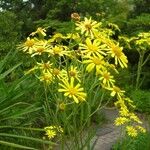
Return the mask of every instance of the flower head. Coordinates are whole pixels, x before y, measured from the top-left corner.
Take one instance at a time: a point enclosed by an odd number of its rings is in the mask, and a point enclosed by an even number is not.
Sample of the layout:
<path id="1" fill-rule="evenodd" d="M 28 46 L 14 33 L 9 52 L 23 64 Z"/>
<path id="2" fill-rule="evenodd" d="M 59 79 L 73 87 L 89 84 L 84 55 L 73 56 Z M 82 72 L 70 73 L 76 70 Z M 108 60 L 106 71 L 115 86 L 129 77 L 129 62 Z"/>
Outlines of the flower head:
<path id="1" fill-rule="evenodd" d="M 51 63 L 50 65 L 50 61 L 49 61 L 45 63 L 42 61 L 41 63 L 37 63 L 37 68 L 41 70 L 43 73 L 50 72 L 51 72 L 52 68 L 51 69 L 52 65 Z"/>
<path id="2" fill-rule="evenodd" d="M 70 83 L 67 79 L 63 79 L 61 84 L 60 82 L 59 84 L 61 88 L 58 89 L 59 92 L 63 92 L 64 94 L 64 96 L 66 96 L 70 98 L 74 98 L 72 99 L 76 102 L 74 103 L 79 103 L 81 101 L 85 101 L 86 95 L 87 94 L 82 91 L 84 90 L 79 83 L 76 85 L 75 86 L 74 79 L 75 78 L 71 78 L 70 81 Z"/>
<path id="3" fill-rule="evenodd" d="M 104 62 L 104 57 L 100 55 L 96 56 L 87 56 L 83 57 L 86 58 L 83 62 L 84 64 L 88 64 L 86 68 L 87 71 L 90 72 L 95 68 L 96 68 L 96 72 L 99 72 L 100 69 L 104 69 L 105 61 Z"/>
<path id="4" fill-rule="evenodd" d="M 56 131 L 49 127 L 46 127 L 44 128 L 46 133 L 45 135 L 50 139 L 54 138 L 56 135 Z"/>
<path id="5" fill-rule="evenodd" d="M 52 73 L 52 75 L 60 79 L 61 76 L 60 71 L 58 68 L 53 68 Z"/>
<path id="6" fill-rule="evenodd" d="M 99 40 L 97 39 L 96 39 L 92 41 L 92 40 L 88 38 L 85 40 L 85 44 L 80 44 L 80 48 L 82 51 L 81 52 L 86 55 L 90 55 L 90 56 L 94 54 L 97 55 L 99 54 L 106 55 L 105 51 L 104 53 L 103 51 L 101 46 L 102 46 Z"/>
<path id="7" fill-rule="evenodd" d="M 108 87 L 113 86 L 115 81 L 113 77 L 113 76 L 110 75 L 110 71 L 109 73 L 106 69 L 105 71 L 100 71 L 101 78 L 100 76 L 99 80 L 101 80 L 104 85 L 104 86 Z"/>
<path id="8" fill-rule="evenodd" d="M 60 43 L 64 38 L 64 36 L 60 33 L 55 33 L 48 41 L 48 43 L 56 42 Z"/>
<path id="9" fill-rule="evenodd" d="M 38 27 L 36 31 L 31 33 L 30 35 L 33 36 L 36 34 L 42 35 L 43 37 L 46 36 L 46 30 L 43 28 L 39 27 L 39 29 Z"/>
<path id="10" fill-rule="evenodd" d="M 107 87 L 105 88 L 111 91 L 111 94 L 109 95 L 113 96 L 117 95 L 121 100 L 121 97 L 125 91 L 120 89 L 119 87 L 115 86 L 111 87 L 113 88 L 107 88 Z"/>
<path id="11" fill-rule="evenodd" d="M 76 30 L 81 30 L 81 34 L 85 34 L 87 36 L 91 36 L 93 38 L 94 37 L 94 33 L 98 31 L 98 27 L 100 26 L 100 23 L 98 23 L 95 21 L 93 21 L 90 17 L 89 19 L 85 18 L 84 17 L 84 21 L 78 22 L 76 24 L 77 27 Z"/>
<path id="12" fill-rule="evenodd" d="M 128 135 L 132 137 L 136 137 L 138 134 L 137 130 L 132 126 L 126 126 L 126 130 Z"/>
<path id="13" fill-rule="evenodd" d="M 59 104 L 59 109 L 61 110 L 65 110 L 66 106 L 67 105 L 63 102 Z"/>
<path id="14" fill-rule="evenodd" d="M 29 36 L 24 43 L 19 45 L 18 44 L 18 48 L 22 50 L 23 52 L 27 52 L 27 53 L 31 54 L 34 46 L 36 42 L 35 39 L 32 38 L 32 40 Z"/>
<path id="15" fill-rule="evenodd" d="M 47 73 L 43 73 L 39 78 L 41 82 L 42 81 L 46 83 L 46 84 L 50 84 L 51 83 L 53 78 L 52 79 L 52 74 L 49 72 L 45 72 Z"/>
<path id="16" fill-rule="evenodd" d="M 137 125 L 136 127 L 140 132 L 145 133 L 146 131 L 146 129 L 141 126 Z"/>
<path id="17" fill-rule="evenodd" d="M 80 78 L 79 80 L 80 75 L 78 70 L 76 69 L 78 68 L 71 65 L 70 69 L 69 70 L 69 77 L 74 78 L 76 78 L 80 83 Z"/>
<path id="18" fill-rule="evenodd" d="M 49 47 L 47 44 L 47 41 L 45 40 L 41 40 L 37 41 L 32 49 L 32 53 L 31 57 L 35 56 L 36 55 L 42 55 L 43 53 L 48 51 Z"/>
<path id="19" fill-rule="evenodd" d="M 54 138 L 57 134 L 59 134 L 63 133 L 63 130 L 61 126 L 47 126 L 49 127 L 45 127 L 44 129 L 46 133 L 46 136 L 50 139 Z"/>
<path id="20" fill-rule="evenodd" d="M 56 46 L 51 47 L 51 49 L 49 49 L 48 53 L 51 55 L 55 55 L 59 56 L 68 55 L 69 50 L 68 52 L 67 50 L 67 47 L 59 45 L 54 45 Z"/>
<path id="21" fill-rule="evenodd" d="M 119 117 L 115 119 L 115 125 L 118 126 L 122 125 L 130 121 L 129 120 L 129 119 L 125 117 Z"/>
<path id="22" fill-rule="evenodd" d="M 108 44 L 110 48 L 110 51 L 107 51 L 109 52 L 107 53 L 112 55 L 110 56 L 115 58 L 115 62 L 116 66 L 118 63 L 122 68 L 127 67 L 128 60 L 127 59 L 127 58 L 123 52 L 122 53 L 123 48 L 118 46 L 119 45 L 115 45 L 114 43 L 110 43 Z"/>

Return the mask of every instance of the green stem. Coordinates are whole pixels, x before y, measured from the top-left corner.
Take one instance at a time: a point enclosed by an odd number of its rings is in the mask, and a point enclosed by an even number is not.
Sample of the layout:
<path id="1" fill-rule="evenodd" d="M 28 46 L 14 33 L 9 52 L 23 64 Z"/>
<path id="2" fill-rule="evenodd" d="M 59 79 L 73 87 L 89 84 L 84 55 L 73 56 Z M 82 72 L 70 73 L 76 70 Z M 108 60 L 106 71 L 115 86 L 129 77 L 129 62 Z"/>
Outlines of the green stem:
<path id="1" fill-rule="evenodd" d="M 48 100 L 47 91 L 47 87 L 46 83 L 44 83 L 44 87 L 45 99 L 45 104 L 44 102 L 45 106 L 46 110 L 47 108 L 46 113 L 47 111 L 49 116 L 50 114 L 50 110 L 51 112 L 50 107 Z M 46 122 L 49 123 L 49 121 Z"/>
<path id="2" fill-rule="evenodd" d="M 145 60 L 144 62 L 143 60 L 142 66 L 144 66 L 146 64 L 150 57 L 150 53 Z"/>
<path id="3" fill-rule="evenodd" d="M 139 52 L 140 56 L 139 59 L 137 72 L 136 85 L 136 91 L 139 87 L 140 83 L 140 78 L 142 70 L 142 67 L 144 55 L 145 53 L 144 52 L 142 53 Z"/>

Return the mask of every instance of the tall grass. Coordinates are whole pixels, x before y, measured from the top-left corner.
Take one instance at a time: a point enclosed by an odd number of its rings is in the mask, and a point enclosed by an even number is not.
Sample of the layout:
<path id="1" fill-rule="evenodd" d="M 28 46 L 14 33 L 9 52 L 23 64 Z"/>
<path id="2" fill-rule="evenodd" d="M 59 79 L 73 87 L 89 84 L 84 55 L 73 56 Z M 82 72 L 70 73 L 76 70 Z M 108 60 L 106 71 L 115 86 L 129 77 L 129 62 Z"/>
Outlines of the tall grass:
<path id="1" fill-rule="evenodd" d="M 50 144 L 51 142 L 42 139 L 43 130 L 39 128 L 42 125 L 39 125 L 40 119 L 39 114 L 42 108 L 42 106 L 38 100 L 37 88 L 38 89 L 39 88 L 36 83 L 36 81 L 32 82 L 30 77 L 22 76 L 14 78 L 16 79 L 11 80 L 11 74 L 15 72 L 15 70 L 19 68 L 21 66 L 21 62 L 14 66 L 11 66 L 9 63 L 13 58 L 12 53 L 10 52 L 4 59 L 0 61 L 0 149 L 6 150 L 11 149 L 15 149 L 19 148 L 24 149 L 39 149 L 38 147 L 43 144 Z M 10 68 L 6 70 L 6 69 L 10 65 Z M 32 92 L 34 88 L 34 93 L 30 93 Z M 34 100 L 36 99 L 37 101 Z"/>

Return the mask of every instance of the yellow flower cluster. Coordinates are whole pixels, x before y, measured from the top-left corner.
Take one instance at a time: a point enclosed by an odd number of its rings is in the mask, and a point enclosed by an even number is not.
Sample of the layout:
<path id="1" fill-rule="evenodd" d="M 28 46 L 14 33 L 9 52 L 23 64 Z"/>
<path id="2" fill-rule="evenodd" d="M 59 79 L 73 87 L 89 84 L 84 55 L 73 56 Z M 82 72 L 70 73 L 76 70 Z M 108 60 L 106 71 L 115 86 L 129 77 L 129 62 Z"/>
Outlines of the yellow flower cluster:
<path id="1" fill-rule="evenodd" d="M 49 127 L 45 127 L 44 129 L 46 133 L 45 135 L 50 139 L 54 138 L 56 135 L 64 133 L 63 132 L 63 128 L 62 130 L 61 126 L 47 126 Z"/>
<path id="2" fill-rule="evenodd" d="M 94 77 L 98 79 L 100 86 L 106 90 L 110 91 L 110 96 L 116 97 L 117 101 L 115 104 L 117 108 L 119 108 L 120 117 L 115 120 L 115 123 L 117 126 L 127 124 L 126 129 L 127 133 L 133 137 L 137 135 L 137 130 L 144 131 L 142 127 L 138 125 L 135 127 L 128 126 L 129 123 L 134 122 L 141 124 L 141 122 L 137 116 L 133 113 L 132 113 L 128 107 L 135 107 L 130 99 L 125 96 L 125 91 L 119 88 L 116 84 L 115 77 L 115 73 L 118 73 L 117 69 L 119 65 L 122 68 L 126 68 L 128 62 L 127 58 L 123 52 L 123 48 L 119 46 L 119 43 L 110 38 L 110 30 L 108 33 L 108 29 L 102 27 L 102 23 L 98 23 L 90 18 L 84 18 L 83 22 L 78 19 L 76 21 L 76 32 L 70 34 L 64 35 L 57 33 L 52 36 L 47 40 L 45 39 L 46 33 L 46 29 L 39 28 L 28 37 L 26 41 L 18 46 L 19 49 L 28 54 L 35 59 L 39 60 L 38 57 L 43 61 L 37 62 L 35 66 L 29 70 L 26 74 L 34 72 L 37 78 L 41 81 L 46 83 L 47 85 L 52 84 L 56 85 L 58 93 L 63 93 L 65 99 L 60 105 L 60 109 L 64 110 L 66 105 L 66 101 L 71 100 L 76 103 L 82 102 L 86 101 L 88 92 L 82 80 L 83 78 L 85 79 L 90 74 L 94 75 Z M 49 138 L 56 136 L 56 132 L 50 128 L 46 128 L 46 132 Z M 46 62 L 45 59 L 50 61 Z"/>
<path id="3" fill-rule="evenodd" d="M 129 125 L 129 126 L 126 127 L 126 130 L 129 136 L 134 137 L 135 137 L 139 134 L 137 133 L 140 132 L 145 133 L 146 131 L 143 127 L 139 126 L 135 126 L 135 127 Z M 138 132 L 138 130 L 139 130 L 139 131 Z"/>

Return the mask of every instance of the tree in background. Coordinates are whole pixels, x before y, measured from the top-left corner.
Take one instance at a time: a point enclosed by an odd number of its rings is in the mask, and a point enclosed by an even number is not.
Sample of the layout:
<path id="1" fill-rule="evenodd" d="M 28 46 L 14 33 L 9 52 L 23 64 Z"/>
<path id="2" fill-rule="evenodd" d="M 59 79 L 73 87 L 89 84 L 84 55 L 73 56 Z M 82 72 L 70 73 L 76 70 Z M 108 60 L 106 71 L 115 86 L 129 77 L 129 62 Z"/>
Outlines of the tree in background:
<path id="1" fill-rule="evenodd" d="M 4 12 L 0 12 L 0 56 L 4 56 L 5 54 L 11 50 L 15 49 L 15 47 L 17 43 L 21 36 L 21 33 L 20 33 L 22 22 L 19 22 L 17 19 L 16 15 L 13 13 L 9 11 L 2 11 Z"/>

